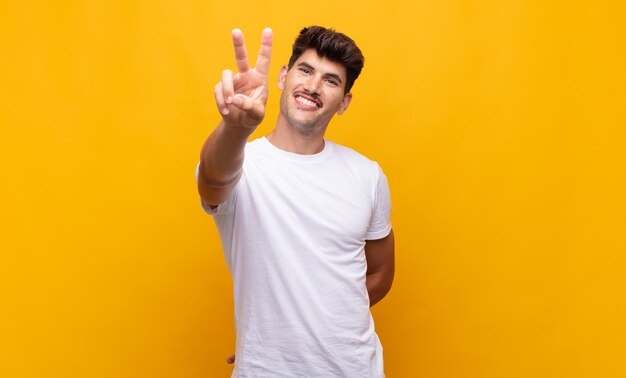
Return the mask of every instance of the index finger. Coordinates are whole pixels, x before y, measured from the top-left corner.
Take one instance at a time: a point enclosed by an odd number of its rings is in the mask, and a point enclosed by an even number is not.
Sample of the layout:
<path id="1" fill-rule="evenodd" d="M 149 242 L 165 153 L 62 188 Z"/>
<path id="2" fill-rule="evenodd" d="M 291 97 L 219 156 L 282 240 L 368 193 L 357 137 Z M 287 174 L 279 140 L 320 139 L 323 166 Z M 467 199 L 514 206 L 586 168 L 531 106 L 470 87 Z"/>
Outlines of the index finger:
<path id="1" fill-rule="evenodd" d="M 232 37 L 237 67 L 239 72 L 244 73 L 250 69 L 246 47 L 244 42 L 243 33 L 238 29 L 234 29 L 232 32 Z"/>
<path id="2" fill-rule="evenodd" d="M 263 31 L 261 45 L 255 68 L 259 72 L 268 76 L 270 63 L 273 38 L 273 31 L 269 28 L 265 28 Z"/>

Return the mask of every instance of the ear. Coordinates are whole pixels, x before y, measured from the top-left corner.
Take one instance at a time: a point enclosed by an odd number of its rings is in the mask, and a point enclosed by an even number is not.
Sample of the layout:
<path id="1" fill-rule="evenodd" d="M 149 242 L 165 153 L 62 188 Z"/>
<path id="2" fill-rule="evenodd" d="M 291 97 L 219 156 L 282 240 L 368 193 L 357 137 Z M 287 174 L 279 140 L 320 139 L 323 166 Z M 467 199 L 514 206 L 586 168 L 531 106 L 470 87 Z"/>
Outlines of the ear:
<path id="1" fill-rule="evenodd" d="M 287 65 L 283 65 L 281 68 L 279 75 L 278 82 L 278 87 L 280 90 L 284 90 L 285 83 L 288 70 L 288 66 Z"/>
<path id="2" fill-rule="evenodd" d="M 351 92 L 345 94 L 341 103 L 340 104 L 338 109 L 337 112 L 338 115 L 342 115 L 346 110 L 351 102 L 352 96 Z"/>

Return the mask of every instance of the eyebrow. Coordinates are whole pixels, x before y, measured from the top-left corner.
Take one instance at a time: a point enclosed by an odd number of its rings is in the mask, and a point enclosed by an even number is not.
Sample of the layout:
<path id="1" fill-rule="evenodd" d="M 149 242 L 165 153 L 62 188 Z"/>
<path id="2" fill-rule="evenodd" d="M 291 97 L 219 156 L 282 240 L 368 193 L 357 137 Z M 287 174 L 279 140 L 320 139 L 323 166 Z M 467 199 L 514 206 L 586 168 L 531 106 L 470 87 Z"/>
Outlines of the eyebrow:
<path id="1" fill-rule="evenodd" d="M 342 81 L 339 75 L 335 73 L 329 72 L 328 72 L 324 75 L 330 77 L 338 81 L 340 85 L 341 83 L 342 85 Z M 304 67 L 309 69 L 315 71 L 315 68 L 309 64 L 305 62 L 301 62 L 296 66 L 300 67 Z"/>

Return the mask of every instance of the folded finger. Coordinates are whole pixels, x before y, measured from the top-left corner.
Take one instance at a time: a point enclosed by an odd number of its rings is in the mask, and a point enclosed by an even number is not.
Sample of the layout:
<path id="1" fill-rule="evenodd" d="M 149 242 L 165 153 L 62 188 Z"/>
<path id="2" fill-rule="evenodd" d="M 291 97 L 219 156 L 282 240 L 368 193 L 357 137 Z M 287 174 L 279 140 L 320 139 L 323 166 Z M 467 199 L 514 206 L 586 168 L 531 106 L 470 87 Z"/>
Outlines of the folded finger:
<path id="1" fill-rule="evenodd" d="M 215 98 L 217 107 L 220 114 L 225 115 L 229 114 L 229 111 L 224 99 L 223 95 L 223 91 L 222 84 L 221 82 L 215 86 L 214 91 Z"/>
<path id="2" fill-rule="evenodd" d="M 232 103 L 232 97 L 234 94 L 233 71 L 229 70 L 224 70 L 222 73 L 222 82 L 221 80 L 222 87 L 223 97 L 226 104 Z"/>
<path id="3" fill-rule="evenodd" d="M 239 73 L 234 73 L 233 76 L 233 84 L 234 88 L 237 88 L 238 82 L 241 76 L 241 74 Z"/>
<path id="4" fill-rule="evenodd" d="M 232 37 L 236 60 L 238 71 L 243 73 L 250 69 L 249 64 L 246 47 L 244 42 L 243 33 L 238 29 L 234 29 L 232 32 Z"/>

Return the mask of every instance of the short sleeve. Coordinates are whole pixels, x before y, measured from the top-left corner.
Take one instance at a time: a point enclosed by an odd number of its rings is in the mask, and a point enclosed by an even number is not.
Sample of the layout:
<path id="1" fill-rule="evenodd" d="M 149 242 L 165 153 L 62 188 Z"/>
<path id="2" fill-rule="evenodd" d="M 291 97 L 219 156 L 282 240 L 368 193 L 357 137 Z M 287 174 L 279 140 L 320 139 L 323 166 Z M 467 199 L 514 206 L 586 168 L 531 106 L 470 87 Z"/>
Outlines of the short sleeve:
<path id="1" fill-rule="evenodd" d="M 372 215 L 366 236 L 366 240 L 374 240 L 386 237 L 390 232 L 392 227 L 390 219 L 391 207 L 390 191 L 387 179 L 379 165 L 377 163 L 377 179 L 375 185 L 375 189 Z"/>

